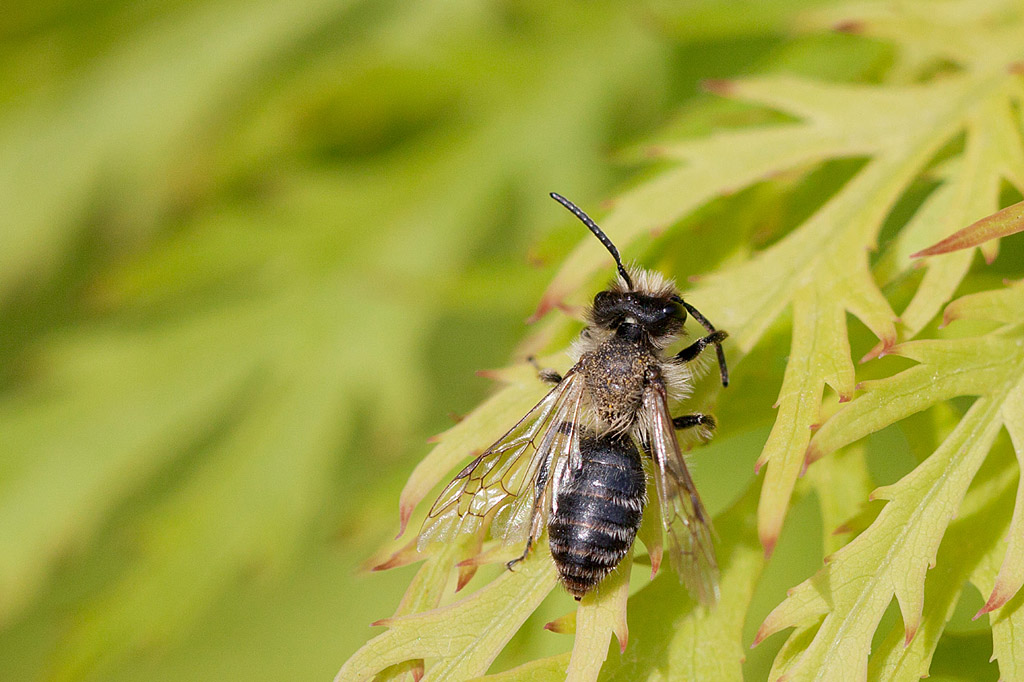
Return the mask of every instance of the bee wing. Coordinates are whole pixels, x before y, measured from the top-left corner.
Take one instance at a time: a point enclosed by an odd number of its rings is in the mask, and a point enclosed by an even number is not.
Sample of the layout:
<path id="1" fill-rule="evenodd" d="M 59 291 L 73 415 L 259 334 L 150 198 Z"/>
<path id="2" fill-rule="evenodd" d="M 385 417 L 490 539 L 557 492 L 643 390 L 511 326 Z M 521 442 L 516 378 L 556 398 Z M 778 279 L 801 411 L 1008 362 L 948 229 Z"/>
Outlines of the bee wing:
<path id="1" fill-rule="evenodd" d="M 693 595 L 704 605 L 712 605 L 717 601 L 719 572 L 714 550 L 711 522 L 697 492 L 678 444 L 668 407 L 667 393 L 663 384 L 656 381 L 651 383 L 645 393 L 644 406 L 650 420 L 649 442 L 654 463 L 655 480 L 661 508 L 663 526 L 667 535 L 671 564 Z"/>
<path id="2" fill-rule="evenodd" d="M 508 432 L 468 465 L 446 486 L 429 511 L 419 536 L 418 548 L 422 550 L 429 542 L 448 541 L 459 534 L 478 532 L 499 513 L 503 515 L 499 522 L 503 529 L 502 540 L 507 545 L 526 539 L 526 529 L 533 536 L 539 535 L 545 500 L 550 505 L 566 467 L 579 466 L 579 423 L 584 381 L 571 369 L 557 385 Z"/>

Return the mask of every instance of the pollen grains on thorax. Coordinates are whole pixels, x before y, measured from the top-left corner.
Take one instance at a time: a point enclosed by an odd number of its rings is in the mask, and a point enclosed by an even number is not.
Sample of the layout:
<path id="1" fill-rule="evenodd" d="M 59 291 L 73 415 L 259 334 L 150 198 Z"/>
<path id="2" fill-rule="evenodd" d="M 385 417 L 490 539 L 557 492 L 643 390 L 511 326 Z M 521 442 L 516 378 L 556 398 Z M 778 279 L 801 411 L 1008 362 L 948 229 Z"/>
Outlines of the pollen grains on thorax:
<path id="1" fill-rule="evenodd" d="M 587 399 L 594 413 L 596 424 L 600 431 L 625 432 L 632 427 L 642 406 L 645 375 L 647 367 L 656 360 L 650 352 L 637 344 L 612 337 L 580 356 L 579 366 L 585 382 Z"/>

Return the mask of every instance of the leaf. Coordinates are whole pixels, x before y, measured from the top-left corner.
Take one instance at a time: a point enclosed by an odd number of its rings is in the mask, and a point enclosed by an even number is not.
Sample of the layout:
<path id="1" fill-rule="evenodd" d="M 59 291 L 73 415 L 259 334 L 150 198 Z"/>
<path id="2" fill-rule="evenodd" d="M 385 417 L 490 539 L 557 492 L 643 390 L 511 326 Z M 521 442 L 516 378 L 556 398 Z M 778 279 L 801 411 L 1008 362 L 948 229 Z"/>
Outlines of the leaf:
<path id="1" fill-rule="evenodd" d="M 960 319 L 971 320 L 988 320 L 1005 324 L 1011 324 L 1019 321 L 1024 313 L 1024 281 L 1013 284 L 1006 290 L 989 290 L 966 295 L 950 303 L 945 309 L 943 319 L 945 325 Z"/>
<path id="2" fill-rule="evenodd" d="M 987 613 L 991 629 L 992 647 L 993 651 L 992 659 L 998 661 L 1001 679 L 1008 680 L 1018 680 L 1024 673 L 1024 639 L 1020 636 L 1024 629 L 1024 591 L 1018 591 L 1017 595 L 1001 606 L 993 609 Z M 997 545 L 983 557 L 971 577 L 972 582 L 983 594 L 994 593 L 993 588 L 1003 555 L 1002 547 Z M 1020 508 L 1018 487 L 1018 500 L 1015 512 Z M 975 615 L 976 619 L 983 614 Z"/>
<path id="3" fill-rule="evenodd" d="M 605 113 L 642 87 L 656 89 L 665 78 L 662 43 L 622 18 L 625 7 L 592 13 L 568 39 L 562 28 L 567 11 L 553 6 L 536 37 L 512 45 L 505 24 L 473 10 L 455 27 L 449 17 L 395 5 L 365 14 L 363 4 L 307 2 L 283 9 L 216 1 L 198 4 L 170 3 L 144 28 L 134 12 L 98 16 L 94 35 L 110 36 L 101 47 L 92 36 L 69 47 L 60 21 L 37 39 L 85 56 L 49 92 L 0 111 L 5 203 L 1 287 L 7 293 L 27 275 L 64 262 L 68 249 L 85 261 L 71 288 L 33 293 L 59 301 L 58 310 L 35 310 L 22 346 L 8 350 L 0 425 L 13 447 L 3 454 L 0 508 L 5 555 L 0 561 L 0 621 L 6 628 L 40 611 L 60 571 L 110 532 L 124 542 L 68 609 L 81 617 L 54 616 L 55 649 L 38 662 L 68 677 L 99 675 L 133 663 L 151 645 L 174 647 L 213 620 L 219 598 L 262 576 L 289 580 L 298 554 L 341 514 L 346 524 L 367 491 L 347 487 L 376 477 L 360 474 L 370 461 L 383 472 L 395 464 L 428 408 L 426 381 L 436 379 L 442 363 L 425 359 L 447 321 L 468 309 L 488 326 L 498 305 L 519 311 L 532 273 L 523 266 L 477 280 L 490 282 L 463 292 L 462 270 L 521 249 L 526 229 L 543 230 L 555 220 L 539 209 L 513 210 L 512 194 L 537 195 L 555 179 L 567 186 L 596 187 L 612 178 L 602 163 L 610 132 Z M 417 104 L 375 87 L 398 71 L 430 96 Z M 479 55 L 523 67 L 498 79 L 478 79 Z M 578 110 L 564 106 L 565 90 L 548 85 L 566 76 L 579 85 Z M 449 116 L 454 100 L 483 104 L 473 116 Z M 508 331 L 477 342 L 508 344 Z M 2 327 L 23 334 L 9 314 Z M 345 531 L 343 551 L 357 552 Z"/>
<path id="4" fill-rule="evenodd" d="M 779 398 L 780 413 L 758 464 L 768 468 L 758 520 L 762 542 L 769 554 L 777 539 L 820 405 L 824 384 L 831 385 L 844 400 L 853 394 L 853 367 L 846 338 L 845 313 L 858 316 L 881 341 L 868 358 L 883 354 L 896 342 L 895 316 L 869 273 L 867 251 L 873 249 L 886 216 L 945 145 L 964 132 L 968 140 L 940 196 L 954 215 L 981 216 L 993 202 L 1003 176 L 1021 184 L 1021 143 L 1011 116 L 1022 96 L 1015 76 L 1005 67 L 1020 57 L 1017 44 L 999 39 L 980 47 L 981 56 L 965 51 L 956 55 L 966 60 L 977 56 L 979 68 L 909 86 L 846 86 L 775 76 L 711 83 L 710 88 L 718 94 L 775 109 L 798 118 L 799 123 L 749 130 L 718 132 L 704 139 L 661 145 L 660 157 L 682 163 L 621 197 L 601 224 L 621 250 L 645 232 L 670 226 L 702 204 L 773 174 L 844 156 L 869 157 L 862 169 L 814 214 L 777 243 L 736 265 L 702 279 L 686 297 L 728 332 L 740 352 L 748 352 L 789 304 L 794 308 L 793 350 Z M 908 332 L 915 334 L 951 294 L 966 271 L 966 260 L 955 258 L 936 268 L 908 311 Z M 583 244 L 566 261 L 538 308 L 539 315 L 557 305 L 604 263 L 597 245 Z M 960 5 L 959 21 L 985 22 L 986 10 Z M 866 14 L 874 10 L 904 27 L 898 12 L 869 5 Z M 920 5 L 910 3 L 907 15 L 925 15 Z M 931 22 L 937 25 L 950 19 L 939 13 Z M 902 271 L 910 267 L 909 257 L 895 266 Z"/>
<path id="5" fill-rule="evenodd" d="M 973 223 L 951 235 L 945 239 L 927 248 L 912 255 L 912 257 L 922 257 L 948 253 L 980 245 L 991 240 L 1024 231 L 1024 202 L 1019 202 Z"/>
<path id="6" fill-rule="evenodd" d="M 868 471 L 864 448 L 858 445 L 853 445 L 819 462 L 808 470 L 805 479 L 809 487 L 815 491 L 821 513 L 826 557 L 846 543 L 837 536 L 840 532 L 847 529 L 846 524 L 859 513 L 872 487 L 871 477 Z"/>
<path id="7" fill-rule="evenodd" d="M 611 636 L 614 632 L 618 640 L 620 651 L 625 651 L 628 641 L 628 631 L 626 621 L 629 590 L 629 577 L 632 564 L 632 553 L 628 553 L 612 574 L 597 589 L 584 596 L 576 613 L 576 627 L 572 654 L 566 672 L 566 680 L 577 681 L 596 680 L 606 659 Z"/>
<path id="8" fill-rule="evenodd" d="M 912 472 L 893 485 L 877 489 L 871 497 L 890 501 L 873 524 L 852 542 L 838 551 L 819 573 L 793 590 L 787 599 L 768 616 L 758 634 L 757 641 L 785 627 L 805 626 L 825 616 L 811 643 L 785 671 L 785 679 L 867 679 L 866 661 L 873 631 L 892 597 L 896 597 L 903 615 L 906 644 L 912 642 L 922 622 L 926 569 L 934 563 L 939 543 L 1004 420 L 1004 411 L 1024 384 L 1024 355 L 1021 351 L 1021 329 L 1010 328 L 980 337 L 943 341 L 916 341 L 897 346 L 892 352 L 922 363 L 889 378 L 865 384 L 865 393 L 836 414 L 813 436 L 808 457 L 812 460 L 946 398 L 962 395 L 981 395 L 941 446 Z M 931 647 L 938 638 L 933 631 Z M 982 522 L 991 524 L 990 514 Z"/>
<path id="9" fill-rule="evenodd" d="M 1019 593 L 1024 581 L 1024 485 L 1019 485 L 1013 514 L 1008 535 L 1008 545 L 1005 556 L 990 595 L 978 615 L 988 613 L 1003 606 L 1015 595 Z M 1016 453 L 1019 470 L 1024 472 L 1024 386 L 1018 385 L 1007 397 L 1003 407 L 1002 414 Z"/>
<path id="10" fill-rule="evenodd" d="M 925 585 L 921 625 L 914 639 L 908 643 L 902 624 L 896 623 L 880 645 L 873 649 L 868 672 L 869 679 L 886 680 L 916 679 L 928 676 L 931 659 L 940 638 L 960 599 L 964 585 L 974 569 L 1000 542 L 1006 531 L 1005 524 L 1017 475 L 1012 463 L 1001 457 L 987 474 L 983 472 L 967 494 L 955 518 L 946 532 L 936 558 L 935 567 L 929 572 Z"/>
<path id="11" fill-rule="evenodd" d="M 891 598 L 895 595 L 903 612 L 907 642 L 912 641 L 921 622 L 925 573 L 934 558 L 949 519 L 956 513 L 965 492 L 1000 427 L 997 401 L 987 398 L 979 399 L 954 431 L 931 457 L 897 484 L 876 490 L 873 497 L 890 501 L 869 529 L 833 555 L 826 566 L 810 579 L 794 588 L 783 602 L 770 613 L 759 630 L 755 643 L 782 629 L 795 626 L 805 627 L 825 616 L 809 646 L 795 658 L 783 677 L 787 680 L 867 680 L 867 661 L 872 635 Z M 832 420 L 841 420 L 842 411 Z"/>
<path id="12" fill-rule="evenodd" d="M 532 661 L 503 672 L 484 676 L 474 679 L 480 682 L 515 682 L 526 679 L 538 682 L 564 682 L 570 655 L 570 651 L 562 654 Z"/>
<path id="13" fill-rule="evenodd" d="M 428 671 L 431 680 L 462 680 L 483 674 L 502 648 L 526 619 L 556 585 L 556 570 L 543 542 L 515 571 L 507 571 L 484 588 L 447 607 L 384 621 L 388 630 L 370 641 L 350 658 L 337 674 L 335 680 L 366 679 L 390 666 L 403 661 L 424 658 L 440 658 Z"/>
<path id="14" fill-rule="evenodd" d="M 714 520 L 721 539 L 717 546 L 722 570 L 720 602 L 710 610 L 696 605 L 687 597 L 675 576 L 664 572 L 630 598 L 630 646 L 618 656 L 612 653 L 602 671 L 602 680 L 668 680 L 681 679 L 714 682 L 743 679 L 742 666 L 745 646 L 742 640 L 743 622 L 764 563 L 763 555 L 759 548 L 752 516 L 756 504 L 758 485 L 753 485 L 733 507 Z"/>

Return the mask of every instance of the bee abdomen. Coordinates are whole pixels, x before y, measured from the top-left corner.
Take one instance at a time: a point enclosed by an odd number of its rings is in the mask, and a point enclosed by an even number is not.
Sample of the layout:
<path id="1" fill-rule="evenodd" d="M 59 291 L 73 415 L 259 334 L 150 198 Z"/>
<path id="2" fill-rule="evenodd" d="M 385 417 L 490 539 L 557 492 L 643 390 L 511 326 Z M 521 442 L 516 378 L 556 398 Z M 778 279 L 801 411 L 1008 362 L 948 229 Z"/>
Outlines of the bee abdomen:
<path id="1" fill-rule="evenodd" d="M 582 463 L 579 469 L 572 473 L 558 494 L 556 511 L 549 522 L 549 539 L 552 555 L 564 586 L 577 600 L 599 584 L 618 564 L 630 549 L 640 525 L 646 497 L 645 478 L 638 450 L 629 438 L 607 436 L 602 438 L 583 438 L 580 443 Z"/>

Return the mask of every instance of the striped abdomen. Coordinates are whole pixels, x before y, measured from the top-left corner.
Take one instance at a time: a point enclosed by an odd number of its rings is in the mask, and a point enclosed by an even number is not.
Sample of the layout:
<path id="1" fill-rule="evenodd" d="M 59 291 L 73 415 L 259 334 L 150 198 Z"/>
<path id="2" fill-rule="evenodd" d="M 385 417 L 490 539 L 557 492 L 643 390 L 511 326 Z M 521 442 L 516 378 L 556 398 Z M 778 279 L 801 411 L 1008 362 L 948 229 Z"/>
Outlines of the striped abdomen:
<path id="1" fill-rule="evenodd" d="M 639 528 L 646 499 L 645 478 L 639 452 L 628 436 L 583 437 L 579 440 L 583 463 L 577 471 L 571 472 L 557 495 L 557 509 L 549 521 L 549 541 L 552 555 L 564 586 L 577 600 L 598 585 L 603 578 L 617 566 L 631 546 Z"/>

